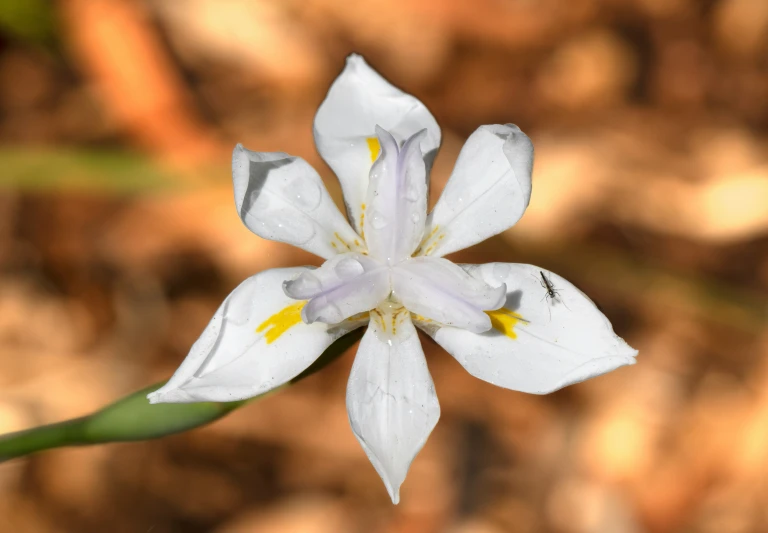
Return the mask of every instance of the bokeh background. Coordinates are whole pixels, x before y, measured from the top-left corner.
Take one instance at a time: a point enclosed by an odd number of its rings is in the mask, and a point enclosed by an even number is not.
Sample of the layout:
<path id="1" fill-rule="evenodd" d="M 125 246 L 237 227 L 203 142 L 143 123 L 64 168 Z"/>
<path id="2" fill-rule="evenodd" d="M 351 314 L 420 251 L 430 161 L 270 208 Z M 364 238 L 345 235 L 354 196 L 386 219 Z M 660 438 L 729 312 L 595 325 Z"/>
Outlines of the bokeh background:
<path id="1" fill-rule="evenodd" d="M 318 259 L 285 245 L 261 240 L 243 227 L 233 207 L 229 156 L 236 141 L 259 151 L 284 151 L 301 156 L 318 168 L 338 202 L 340 187 L 314 150 L 310 126 L 317 107 L 350 52 L 359 52 L 386 77 L 427 104 L 443 128 L 444 142 L 433 171 L 432 204 L 440 194 L 464 139 L 480 124 L 516 122 L 532 137 L 536 150 L 533 195 L 529 211 L 516 227 L 454 258 L 466 262 L 497 260 L 537 264 L 569 278 L 601 305 L 618 333 L 640 351 L 638 364 L 543 397 L 502 390 L 473 378 L 427 338 L 424 344 L 443 410 L 441 421 L 411 470 L 395 508 L 348 427 L 343 398 L 353 350 L 319 374 L 202 429 L 156 441 L 53 451 L 0 465 L 0 532 L 191 532 L 708 533 L 768 532 L 768 73 L 768 3 L 763 0 L 84 0 L 4 0 L 0 5 L 0 433 L 82 415 L 137 389 L 166 378 L 174 371 L 224 296 L 246 276 L 270 267 L 318 263 Z"/>

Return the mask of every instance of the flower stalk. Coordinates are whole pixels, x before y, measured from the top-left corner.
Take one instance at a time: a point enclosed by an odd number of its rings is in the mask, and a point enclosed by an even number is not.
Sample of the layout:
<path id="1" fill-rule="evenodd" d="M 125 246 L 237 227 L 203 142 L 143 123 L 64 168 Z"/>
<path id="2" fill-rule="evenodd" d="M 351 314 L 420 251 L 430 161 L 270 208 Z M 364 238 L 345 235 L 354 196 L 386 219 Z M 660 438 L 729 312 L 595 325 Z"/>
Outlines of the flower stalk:
<path id="1" fill-rule="evenodd" d="M 357 330 L 342 337 L 332 344 L 314 364 L 284 385 L 250 399 L 230 402 L 209 402 L 174 404 L 148 404 L 146 395 L 164 386 L 164 381 L 128 395 L 92 414 L 82 417 L 32 428 L 0 436 L 0 462 L 54 448 L 121 442 L 148 440 L 182 432 L 209 424 L 245 405 L 296 383 L 320 370 L 339 357 L 362 337 L 362 331 Z"/>

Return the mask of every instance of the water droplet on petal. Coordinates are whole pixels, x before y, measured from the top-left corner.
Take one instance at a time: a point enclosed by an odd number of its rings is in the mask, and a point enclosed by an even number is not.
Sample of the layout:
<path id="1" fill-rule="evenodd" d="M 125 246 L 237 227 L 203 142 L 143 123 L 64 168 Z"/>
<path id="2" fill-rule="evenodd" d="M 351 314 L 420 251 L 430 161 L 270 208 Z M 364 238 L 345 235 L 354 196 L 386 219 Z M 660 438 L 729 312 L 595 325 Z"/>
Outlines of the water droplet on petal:
<path id="1" fill-rule="evenodd" d="M 299 208 L 306 212 L 310 212 L 317 208 L 321 200 L 321 190 L 319 184 L 308 178 L 302 176 L 296 178 L 283 188 L 283 192 L 290 201 Z"/>
<path id="2" fill-rule="evenodd" d="M 293 206 L 273 207 L 264 208 L 261 198 L 268 196 L 262 194 L 259 198 L 259 203 L 251 207 L 245 214 L 244 220 L 247 226 L 256 233 L 266 238 L 299 246 L 311 240 L 315 233 L 315 229 L 311 219 Z"/>
<path id="3" fill-rule="evenodd" d="M 420 215 L 417 213 L 412 213 L 411 215 L 411 219 L 413 223 L 418 223 L 420 219 Z"/>
<path id="4" fill-rule="evenodd" d="M 411 185 L 406 189 L 406 191 L 405 198 L 409 201 L 414 202 L 418 201 L 420 196 L 415 186 Z"/>
<path id="5" fill-rule="evenodd" d="M 307 299 L 312 297 L 321 291 L 322 287 L 321 281 L 312 273 L 305 272 L 296 279 L 291 281 L 286 281 L 283 285 L 285 293 L 292 298 L 301 299 Z"/>
<path id="6" fill-rule="evenodd" d="M 460 193 L 454 193 L 446 196 L 445 201 L 448 207 L 455 210 L 461 210 L 465 208 L 465 197 L 463 196 L 464 192 Z"/>
<path id="7" fill-rule="evenodd" d="M 501 263 L 496 263 L 493 267 L 492 272 L 494 277 L 500 281 L 505 282 L 509 275 L 511 268 L 509 264 Z"/>
<path id="8" fill-rule="evenodd" d="M 371 224 L 373 228 L 379 230 L 385 227 L 388 222 L 384 214 L 378 211 L 374 211 L 371 217 Z"/>
<path id="9" fill-rule="evenodd" d="M 345 257 L 335 265 L 334 270 L 338 277 L 345 280 L 359 276 L 364 273 L 364 268 L 358 260 L 352 257 Z"/>
<path id="10" fill-rule="evenodd" d="M 251 315 L 253 306 L 255 292 L 257 285 L 253 280 L 249 278 L 242 285 L 238 290 L 233 292 L 229 298 L 225 307 L 225 311 L 224 315 L 227 321 L 239 325 L 245 324 Z"/>

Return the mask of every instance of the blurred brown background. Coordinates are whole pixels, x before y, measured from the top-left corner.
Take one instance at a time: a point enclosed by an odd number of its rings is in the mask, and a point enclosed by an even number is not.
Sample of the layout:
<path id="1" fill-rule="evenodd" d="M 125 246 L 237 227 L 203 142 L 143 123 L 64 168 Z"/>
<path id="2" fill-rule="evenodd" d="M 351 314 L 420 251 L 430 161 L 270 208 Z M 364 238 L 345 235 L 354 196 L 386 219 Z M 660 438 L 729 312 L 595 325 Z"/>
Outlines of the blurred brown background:
<path id="1" fill-rule="evenodd" d="M 289 390 L 249 406 L 208 427 L 157 441 L 54 451 L 0 465 L 0 532 L 193 532 L 706 533 L 768 532 L 768 114 L 768 3 L 764 0 L 188 0 L 5 0 L 0 6 L 0 433 L 81 415 L 172 374 L 224 296 L 245 277 L 266 268 L 319 262 L 286 245 L 262 241 L 242 226 L 233 205 L 228 159 L 234 145 L 301 155 L 319 169 L 338 201 L 339 187 L 314 150 L 310 125 L 317 107 L 349 52 L 359 52 L 386 77 L 427 104 L 443 128 L 444 142 L 433 173 L 433 204 L 464 140 L 481 123 L 517 122 L 533 139 L 537 154 L 531 207 L 517 227 L 455 258 L 467 262 L 498 260 L 538 264 L 571 279 L 599 303 L 619 334 L 640 351 L 638 364 L 542 398 L 504 390 L 476 380 L 431 342 L 424 341 L 444 415 L 402 488 L 402 503 L 395 508 L 348 427 L 343 395 L 353 353 Z"/>

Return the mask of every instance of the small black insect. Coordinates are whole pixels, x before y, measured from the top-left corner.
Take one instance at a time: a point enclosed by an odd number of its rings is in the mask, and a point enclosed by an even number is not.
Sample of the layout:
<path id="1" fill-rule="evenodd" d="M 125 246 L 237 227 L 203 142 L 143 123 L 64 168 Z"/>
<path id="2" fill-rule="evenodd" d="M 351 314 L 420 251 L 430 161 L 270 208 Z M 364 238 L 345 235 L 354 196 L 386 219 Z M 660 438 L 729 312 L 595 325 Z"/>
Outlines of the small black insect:
<path id="1" fill-rule="evenodd" d="M 546 299 L 548 303 L 551 300 L 553 304 L 558 301 L 567 307 L 561 297 L 558 289 L 556 289 L 554 285 L 548 277 L 540 269 L 541 280 L 537 280 L 546 291 L 544 297 L 542 297 L 542 300 Z M 551 319 L 551 311 L 548 306 L 548 310 L 550 315 L 550 321 Z"/>
<path id="2" fill-rule="evenodd" d="M 557 296 L 558 298 L 559 293 L 554 287 L 552 283 L 540 269 L 540 274 L 542 281 L 540 282 L 542 286 L 546 289 L 546 293 L 544 298 L 550 298 L 554 301 Z"/>

